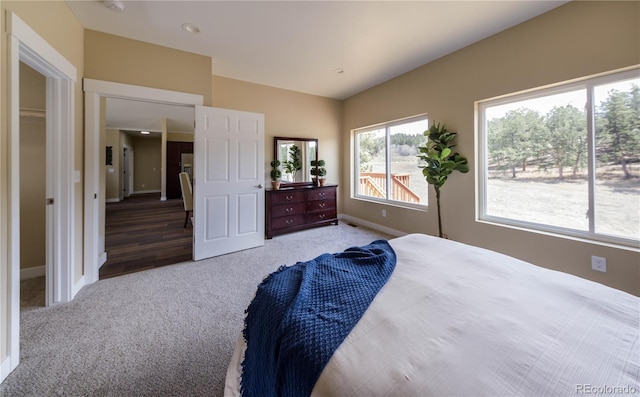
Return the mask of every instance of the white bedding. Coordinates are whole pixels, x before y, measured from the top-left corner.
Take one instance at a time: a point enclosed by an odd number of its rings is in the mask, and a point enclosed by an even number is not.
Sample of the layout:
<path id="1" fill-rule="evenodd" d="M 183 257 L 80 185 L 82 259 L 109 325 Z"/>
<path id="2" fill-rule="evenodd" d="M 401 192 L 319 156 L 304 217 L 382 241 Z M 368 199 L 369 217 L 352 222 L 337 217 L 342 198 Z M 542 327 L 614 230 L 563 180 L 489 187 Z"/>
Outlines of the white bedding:
<path id="1" fill-rule="evenodd" d="M 439 238 L 418 234 L 413 234 L 389 241 L 397 255 L 396 269 L 363 316 L 334 354 L 315 385 L 312 396 L 499 396 L 550 396 L 590 394 L 620 394 L 640 395 L 640 298 L 578 277 L 538 267 L 498 253 Z M 227 372 L 225 396 L 238 396 L 244 341 L 240 337 Z"/>

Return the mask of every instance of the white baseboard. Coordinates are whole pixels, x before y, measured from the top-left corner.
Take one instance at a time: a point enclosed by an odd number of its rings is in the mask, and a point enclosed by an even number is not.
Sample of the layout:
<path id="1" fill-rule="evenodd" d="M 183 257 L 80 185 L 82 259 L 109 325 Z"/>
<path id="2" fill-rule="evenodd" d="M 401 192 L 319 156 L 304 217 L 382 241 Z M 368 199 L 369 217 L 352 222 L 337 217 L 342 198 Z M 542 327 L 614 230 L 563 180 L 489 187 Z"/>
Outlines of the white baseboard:
<path id="1" fill-rule="evenodd" d="M 142 194 L 155 193 L 159 193 L 162 191 L 160 190 L 142 190 L 140 191 L 135 191 L 131 193 L 131 195 Z"/>
<path id="2" fill-rule="evenodd" d="M 98 270 L 105 262 L 106 264 L 107 258 L 107 253 L 106 251 L 99 255 L 98 260 Z"/>
<path id="3" fill-rule="evenodd" d="M 71 299 L 73 299 L 82 288 L 85 284 L 85 279 L 84 274 L 72 287 L 72 295 Z"/>
<path id="4" fill-rule="evenodd" d="M 20 280 L 25 280 L 43 276 L 47 275 L 46 274 L 46 266 L 38 266 L 36 267 L 26 268 L 20 270 Z"/>
<path id="5" fill-rule="evenodd" d="M 11 371 L 10 364 L 10 357 L 6 357 L 4 360 L 0 365 L 0 383 L 2 383 Z"/>
<path id="6" fill-rule="evenodd" d="M 398 237 L 406 235 L 408 233 L 394 229 L 381 225 L 361 219 L 359 218 L 344 214 L 339 214 L 338 219 L 346 221 L 355 224 L 370 228 L 390 235 Z"/>
<path id="7" fill-rule="evenodd" d="M 166 196 L 161 196 L 160 201 L 166 201 L 167 200 Z"/>
<path id="8" fill-rule="evenodd" d="M 107 198 L 106 201 L 106 203 L 116 203 L 121 201 L 120 198 Z"/>

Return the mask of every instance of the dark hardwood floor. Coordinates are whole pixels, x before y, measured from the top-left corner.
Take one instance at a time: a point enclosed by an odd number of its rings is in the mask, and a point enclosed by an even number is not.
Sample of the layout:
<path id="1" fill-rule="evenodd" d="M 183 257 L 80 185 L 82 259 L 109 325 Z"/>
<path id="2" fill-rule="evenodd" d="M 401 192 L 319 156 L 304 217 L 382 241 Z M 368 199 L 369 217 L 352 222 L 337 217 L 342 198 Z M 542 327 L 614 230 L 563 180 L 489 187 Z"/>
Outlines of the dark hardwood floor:
<path id="1" fill-rule="evenodd" d="M 160 201 L 160 194 L 142 194 L 129 197 L 118 203 L 106 203 L 106 227 L 105 246 L 107 253 L 107 262 L 100 267 L 99 278 L 103 279 L 148 269 L 191 260 L 192 256 L 192 236 L 193 228 L 190 222 L 184 229 L 185 214 L 182 199 Z"/>

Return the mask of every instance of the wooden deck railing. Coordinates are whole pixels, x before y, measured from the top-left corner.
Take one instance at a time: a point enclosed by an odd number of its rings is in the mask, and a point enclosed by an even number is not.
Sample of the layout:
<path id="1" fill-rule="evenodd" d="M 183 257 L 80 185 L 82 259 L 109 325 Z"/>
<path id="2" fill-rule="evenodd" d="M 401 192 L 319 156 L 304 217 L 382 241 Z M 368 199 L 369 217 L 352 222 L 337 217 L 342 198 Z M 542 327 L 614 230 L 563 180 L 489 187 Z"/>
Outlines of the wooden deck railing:
<path id="1" fill-rule="evenodd" d="M 360 188 L 359 193 L 362 195 L 382 198 L 386 198 L 386 174 L 384 173 L 360 172 Z M 394 200 L 413 203 L 420 203 L 420 197 L 409 188 L 410 173 L 403 173 L 401 174 L 391 174 L 391 178 L 392 193 L 391 198 Z"/>

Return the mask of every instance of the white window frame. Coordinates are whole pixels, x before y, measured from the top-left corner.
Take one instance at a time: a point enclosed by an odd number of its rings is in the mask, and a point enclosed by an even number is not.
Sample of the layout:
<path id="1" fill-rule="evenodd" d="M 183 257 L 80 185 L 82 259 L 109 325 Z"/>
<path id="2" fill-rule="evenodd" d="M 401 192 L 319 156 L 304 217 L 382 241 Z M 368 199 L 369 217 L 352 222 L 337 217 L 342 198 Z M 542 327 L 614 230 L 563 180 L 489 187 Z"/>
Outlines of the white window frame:
<path id="1" fill-rule="evenodd" d="M 640 77 L 640 65 L 631 67 L 571 81 L 499 97 L 476 102 L 477 127 L 476 136 L 476 221 L 502 226 L 511 227 L 533 232 L 550 233 L 556 236 L 582 240 L 593 243 L 613 244 L 618 247 L 636 249 L 640 248 L 640 240 L 601 234 L 595 232 L 595 219 L 594 214 L 595 204 L 596 162 L 594 102 L 593 98 L 594 87 L 613 82 Z M 487 165 L 488 145 L 486 133 L 487 121 L 484 116 L 486 108 L 529 99 L 533 99 L 565 92 L 578 89 L 586 89 L 587 134 L 588 138 L 588 176 L 589 230 L 585 231 L 524 221 L 489 215 L 487 213 L 487 180 L 488 174 Z"/>
<path id="2" fill-rule="evenodd" d="M 353 181 L 351 198 L 366 201 L 370 201 L 403 208 L 425 210 L 428 208 L 429 196 L 429 188 L 427 191 L 427 202 L 423 204 L 419 203 L 413 203 L 385 198 L 386 199 L 359 194 L 359 172 L 360 162 L 359 147 L 357 137 L 358 134 L 381 129 L 385 129 L 385 161 L 386 165 L 385 170 L 387 176 L 386 181 L 386 186 L 387 198 L 392 188 L 391 182 L 390 146 L 389 131 L 391 127 L 422 120 L 427 120 L 427 128 L 429 128 L 429 119 L 427 113 L 373 125 L 352 130 L 353 154 L 354 161 L 352 169 Z"/>

